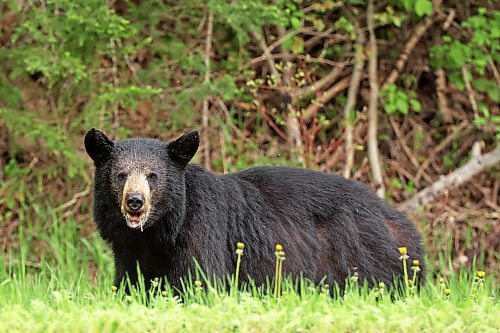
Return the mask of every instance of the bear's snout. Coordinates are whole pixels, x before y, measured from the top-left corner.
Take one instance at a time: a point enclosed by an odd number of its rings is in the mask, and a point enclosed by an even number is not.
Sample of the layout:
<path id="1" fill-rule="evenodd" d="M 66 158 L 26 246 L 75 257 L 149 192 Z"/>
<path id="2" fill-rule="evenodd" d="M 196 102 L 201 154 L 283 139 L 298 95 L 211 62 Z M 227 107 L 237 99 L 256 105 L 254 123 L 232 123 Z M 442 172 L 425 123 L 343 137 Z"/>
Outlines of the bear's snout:
<path id="1" fill-rule="evenodd" d="M 144 195 L 140 193 L 136 192 L 132 193 L 130 193 L 126 195 L 126 205 L 128 210 L 133 213 L 137 213 L 138 212 L 143 208 L 145 200 Z"/>

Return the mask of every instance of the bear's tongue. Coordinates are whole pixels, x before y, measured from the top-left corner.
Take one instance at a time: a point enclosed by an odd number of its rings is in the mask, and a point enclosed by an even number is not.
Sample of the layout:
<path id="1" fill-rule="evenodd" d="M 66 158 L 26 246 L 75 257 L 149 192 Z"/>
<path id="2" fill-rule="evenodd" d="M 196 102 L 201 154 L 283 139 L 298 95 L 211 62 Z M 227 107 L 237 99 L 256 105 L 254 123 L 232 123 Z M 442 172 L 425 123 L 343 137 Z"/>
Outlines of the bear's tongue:
<path id="1" fill-rule="evenodd" d="M 129 213 L 129 218 L 131 222 L 139 223 L 140 221 L 141 214 L 140 213 L 136 214 Z"/>

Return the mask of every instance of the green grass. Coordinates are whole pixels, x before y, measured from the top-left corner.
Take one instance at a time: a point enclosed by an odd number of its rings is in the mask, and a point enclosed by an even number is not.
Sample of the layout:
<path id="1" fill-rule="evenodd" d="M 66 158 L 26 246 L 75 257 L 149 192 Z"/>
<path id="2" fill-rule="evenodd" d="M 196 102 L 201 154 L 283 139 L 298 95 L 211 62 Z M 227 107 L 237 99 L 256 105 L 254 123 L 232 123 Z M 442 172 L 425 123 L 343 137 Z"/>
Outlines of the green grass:
<path id="1" fill-rule="evenodd" d="M 62 219 L 52 209 L 33 207 L 35 214 L 40 220 L 25 224 L 19 231 L 19 248 L 0 263 L 0 332 L 232 332 L 244 331 L 259 332 L 391 332 L 395 331 L 406 332 L 499 332 L 500 305 L 494 276 L 487 274 L 480 287 L 474 288 L 475 271 L 462 271 L 446 277 L 445 287 L 451 290 L 450 296 L 445 295 L 444 288 L 429 275 L 429 279 L 419 294 L 415 293 L 407 297 L 385 295 L 376 299 L 381 290 L 359 287 L 354 283 L 342 297 L 329 297 L 322 289 L 306 284 L 297 293 L 293 281 L 285 280 L 283 286 L 284 294 L 279 298 L 274 298 L 272 285 L 266 289 L 224 293 L 204 282 L 200 289 L 189 283 L 182 301 L 169 290 L 167 294 L 159 292 L 150 299 L 138 290 L 129 296 L 112 290 L 113 265 L 109 250 L 94 232 L 84 239 L 80 235 L 80 224 Z M 41 251 L 34 246 L 42 247 L 45 254 L 41 259 L 36 259 L 35 252 Z"/>

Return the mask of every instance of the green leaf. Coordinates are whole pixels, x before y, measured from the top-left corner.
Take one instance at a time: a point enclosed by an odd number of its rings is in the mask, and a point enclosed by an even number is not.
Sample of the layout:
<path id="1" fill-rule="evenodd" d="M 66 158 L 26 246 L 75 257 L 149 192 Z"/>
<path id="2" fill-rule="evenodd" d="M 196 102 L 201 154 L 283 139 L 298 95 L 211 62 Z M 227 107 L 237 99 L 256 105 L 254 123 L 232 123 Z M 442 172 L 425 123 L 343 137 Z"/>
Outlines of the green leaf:
<path id="1" fill-rule="evenodd" d="M 417 15 L 417 16 L 421 17 L 425 15 L 429 15 L 433 13 L 432 2 L 431 0 L 417 0 L 415 3 L 415 12 Z"/>
<path id="2" fill-rule="evenodd" d="M 395 101 L 395 105 L 398 110 L 402 113 L 404 114 L 408 114 L 409 108 L 408 104 L 406 100 L 401 98 Z"/>
<path id="3" fill-rule="evenodd" d="M 300 19 L 296 17 L 291 17 L 290 20 L 291 26 L 295 29 L 297 30 L 300 29 L 302 25 Z"/>
<path id="4" fill-rule="evenodd" d="M 421 109 L 421 103 L 416 99 L 410 99 L 409 103 L 410 103 L 411 108 L 416 112 L 419 112 Z"/>
<path id="5" fill-rule="evenodd" d="M 477 117 L 479 118 L 475 118 L 473 122 L 475 126 L 482 126 L 486 124 L 486 119 L 482 117 Z"/>

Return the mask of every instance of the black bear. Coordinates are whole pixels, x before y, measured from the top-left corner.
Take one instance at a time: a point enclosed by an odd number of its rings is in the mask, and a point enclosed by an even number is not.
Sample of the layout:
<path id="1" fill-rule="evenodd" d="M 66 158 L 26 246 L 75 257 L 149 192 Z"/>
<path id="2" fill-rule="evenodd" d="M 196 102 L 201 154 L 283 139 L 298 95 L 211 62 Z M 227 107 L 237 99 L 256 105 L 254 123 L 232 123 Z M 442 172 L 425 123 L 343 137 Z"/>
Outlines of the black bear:
<path id="1" fill-rule="evenodd" d="M 233 272 L 236 260 L 235 246 L 238 241 L 246 245 L 240 271 L 242 279 L 252 278 L 258 285 L 275 275 L 275 244 L 282 244 L 286 252 L 286 260 L 283 266 L 284 275 L 297 277 L 301 275 L 319 283 L 324 277 L 328 283 L 336 282 L 343 286 L 346 278 L 355 271 L 361 279 L 390 284 L 394 277 L 403 275 L 403 270 L 398 247 L 407 247 L 410 258 L 422 261 L 424 255 L 420 235 L 410 221 L 401 213 L 389 207 L 364 185 L 335 175 L 303 169 L 276 167 L 257 167 L 224 175 L 216 175 L 197 165 L 188 164 L 198 149 L 200 135 L 194 130 L 167 144 L 158 140 L 138 138 L 112 142 L 100 131 L 92 129 L 85 135 L 85 148 L 95 165 L 94 198 L 94 220 L 100 234 L 111 245 L 115 260 L 115 284 L 118 285 L 127 274 L 133 283 L 137 281 L 137 264 L 147 283 L 157 277 L 165 277 L 173 286 L 179 286 L 180 280 L 194 270 L 194 258 L 206 273 L 222 278 Z"/>

